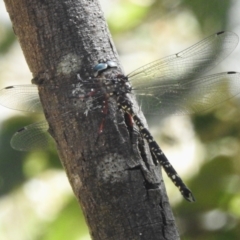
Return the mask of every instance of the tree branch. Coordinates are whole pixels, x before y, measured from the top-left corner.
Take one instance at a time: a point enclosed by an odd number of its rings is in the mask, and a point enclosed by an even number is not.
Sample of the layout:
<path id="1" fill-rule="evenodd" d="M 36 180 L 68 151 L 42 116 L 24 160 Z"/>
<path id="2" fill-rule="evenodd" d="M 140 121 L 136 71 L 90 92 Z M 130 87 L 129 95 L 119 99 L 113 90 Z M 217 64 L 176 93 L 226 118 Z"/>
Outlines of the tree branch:
<path id="1" fill-rule="evenodd" d="M 34 77 L 34 83 L 38 84 L 40 97 L 46 117 L 49 123 L 51 134 L 57 143 L 58 153 L 76 197 L 82 208 L 90 229 L 92 239 L 155 239 L 178 239 L 178 235 L 163 184 L 159 166 L 154 165 L 147 144 L 140 138 L 139 134 L 132 133 L 129 129 L 128 123 L 122 111 L 117 108 L 117 102 L 113 99 L 109 100 L 108 113 L 105 117 L 100 111 L 89 111 L 88 115 L 84 114 L 87 109 L 81 109 L 81 104 L 76 108 L 76 99 L 69 97 L 68 87 L 79 80 L 79 76 L 84 80 L 93 75 L 93 66 L 97 64 L 100 59 L 109 59 L 116 62 L 120 66 L 117 54 L 106 24 L 103 13 L 97 0 L 85 1 L 63 0 L 59 1 L 51 0 L 4 0 L 13 25 L 14 31 L 18 38 L 27 62 Z M 99 134 L 99 126 L 103 122 L 103 131 Z M 117 72 L 121 73 L 121 67 Z"/>

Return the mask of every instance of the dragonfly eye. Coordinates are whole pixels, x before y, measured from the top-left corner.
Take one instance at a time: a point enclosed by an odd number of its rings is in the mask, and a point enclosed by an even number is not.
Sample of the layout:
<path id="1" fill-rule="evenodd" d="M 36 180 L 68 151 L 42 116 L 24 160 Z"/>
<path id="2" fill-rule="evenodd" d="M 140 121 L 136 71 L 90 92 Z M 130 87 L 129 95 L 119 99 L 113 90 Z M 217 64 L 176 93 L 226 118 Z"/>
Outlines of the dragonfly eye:
<path id="1" fill-rule="evenodd" d="M 95 65 L 93 69 L 94 73 L 95 78 L 100 72 L 101 72 L 107 69 L 108 67 L 109 66 L 105 63 L 100 63 L 96 65 Z"/>
<path id="2" fill-rule="evenodd" d="M 93 71 L 94 71 L 94 75 L 95 77 L 100 73 L 107 69 L 112 68 L 117 68 L 117 64 L 115 62 L 111 61 L 108 61 L 104 63 L 98 63 L 98 64 L 94 66 Z"/>
<path id="3" fill-rule="evenodd" d="M 111 61 L 107 61 L 107 64 L 109 68 L 117 68 L 117 66 L 116 62 Z"/>

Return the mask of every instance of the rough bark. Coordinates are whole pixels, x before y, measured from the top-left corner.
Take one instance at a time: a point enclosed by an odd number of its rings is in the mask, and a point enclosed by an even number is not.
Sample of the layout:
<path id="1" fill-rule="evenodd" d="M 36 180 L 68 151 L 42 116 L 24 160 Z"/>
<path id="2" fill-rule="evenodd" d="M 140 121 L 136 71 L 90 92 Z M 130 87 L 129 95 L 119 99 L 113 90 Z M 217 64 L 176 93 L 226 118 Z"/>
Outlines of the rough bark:
<path id="1" fill-rule="evenodd" d="M 147 145 L 136 135 L 139 141 L 132 141 L 124 114 L 117 107 L 116 101 L 111 100 L 109 104 L 109 110 L 105 120 L 103 132 L 99 134 L 99 126 L 103 117 L 101 112 L 96 111 L 90 112 L 87 116 L 83 114 L 84 109 L 79 113 L 71 108 L 73 101 L 65 89 L 77 80 L 77 73 L 83 79 L 87 79 L 93 72 L 92 67 L 97 64 L 99 59 L 111 59 L 119 64 L 118 57 L 104 18 L 103 13 L 97 0 L 30 0 L 4 0 L 13 25 L 14 31 L 18 38 L 27 62 L 35 80 L 39 87 L 39 92 L 45 114 L 50 126 L 50 131 L 57 144 L 58 153 L 76 197 L 84 212 L 93 239 L 112 239 L 116 240 L 137 239 L 155 240 L 160 239 L 174 240 L 179 238 L 177 233 L 173 216 L 169 205 L 160 171 L 160 167 L 153 164 Z M 62 87 L 45 87 L 50 86 L 64 86 Z"/>

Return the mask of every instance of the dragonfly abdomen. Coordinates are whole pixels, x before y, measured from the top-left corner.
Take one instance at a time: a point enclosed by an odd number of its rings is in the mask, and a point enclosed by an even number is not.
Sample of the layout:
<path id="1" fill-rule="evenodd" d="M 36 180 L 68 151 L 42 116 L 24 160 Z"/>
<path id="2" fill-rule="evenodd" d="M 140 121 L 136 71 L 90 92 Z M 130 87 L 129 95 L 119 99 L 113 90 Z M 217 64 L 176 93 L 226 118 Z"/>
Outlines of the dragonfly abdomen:
<path id="1" fill-rule="evenodd" d="M 142 136 L 148 143 L 150 150 L 151 153 L 156 164 L 160 163 L 160 164 L 163 168 L 168 176 L 179 190 L 185 199 L 190 202 L 194 202 L 196 200 L 195 199 L 192 193 L 184 183 L 177 173 L 176 171 L 171 164 L 156 142 L 151 134 L 148 130 L 143 124 L 141 120 L 134 112 L 132 108 L 132 106 L 130 102 L 122 97 L 118 97 L 118 104 L 119 106 L 122 110 L 130 115 L 139 129 L 140 133 Z"/>

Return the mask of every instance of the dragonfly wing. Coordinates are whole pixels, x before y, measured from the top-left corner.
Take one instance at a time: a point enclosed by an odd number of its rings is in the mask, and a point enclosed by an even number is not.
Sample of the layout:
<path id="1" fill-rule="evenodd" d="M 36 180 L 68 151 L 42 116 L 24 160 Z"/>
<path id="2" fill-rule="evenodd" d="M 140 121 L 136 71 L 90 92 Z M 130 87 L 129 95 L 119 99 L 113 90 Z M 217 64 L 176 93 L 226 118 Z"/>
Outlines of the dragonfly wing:
<path id="1" fill-rule="evenodd" d="M 22 111 L 43 113 L 43 111 L 38 92 L 37 86 L 29 84 L 30 85 L 22 85 L 10 86 L 0 90 L 0 105 L 13 109 Z M 81 105 L 83 109 L 89 109 L 93 110 L 95 106 L 94 107 L 95 102 L 97 104 L 99 98 L 100 98 L 104 95 L 99 93 L 100 88 L 97 79 L 91 79 L 91 81 L 82 82 L 78 82 L 73 84 L 69 86 L 65 83 L 63 84 L 51 85 L 47 85 L 43 87 L 50 88 L 54 88 L 67 94 L 72 101 L 67 107 L 70 108 L 76 108 L 76 105 Z M 46 108 L 53 109 L 57 106 L 50 106 L 46 106 Z M 84 88 L 82 87 L 84 84 Z"/>
<path id="2" fill-rule="evenodd" d="M 199 77 L 201 73 L 205 72 L 211 69 L 228 56 L 236 47 L 239 41 L 238 37 L 235 33 L 229 32 L 220 32 L 210 36 L 190 47 L 176 54 L 155 61 L 139 68 L 128 75 L 128 77 L 132 84 L 134 89 L 143 89 L 147 87 L 153 87 L 162 85 L 166 84 L 170 85 L 170 84 L 174 85 L 175 83 L 187 81 L 191 78 Z"/>
<path id="3" fill-rule="evenodd" d="M 10 143 L 12 147 L 16 150 L 23 151 L 42 151 L 47 149 L 51 147 L 54 143 L 53 139 L 48 132 L 48 124 L 46 121 L 42 121 L 27 126 L 17 131 L 13 136 Z"/>
<path id="4" fill-rule="evenodd" d="M 10 86 L 0 90 L 0 103 L 1 105 L 9 108 L 12 109 L 31 112 L 42 112 L 42 106 L 39 98 L 38 91 L 37 87 L 34 85 L 29 85 L 22 85 Z"/>
<path id="5" fill-rule="evenodd" d="M 167 86 L 166 84 L 164 87 L 158 86 L 154 88 L 150 87 L 145 89 L 141 91 L 136 91 L 137 98 L 143 110 L 146 114 L 159 115 L 165 116 L 169 114 L 174 114 L 179 115 L 197 113 L 205 111 L 214 107 L 215 106 L 240 94 L 240 73 L 232 72 L 226 72 L 207 76 L 201 77 L 194 80 L 190 80 L 182 83 L 180 81 L 178 84 Z"/>

